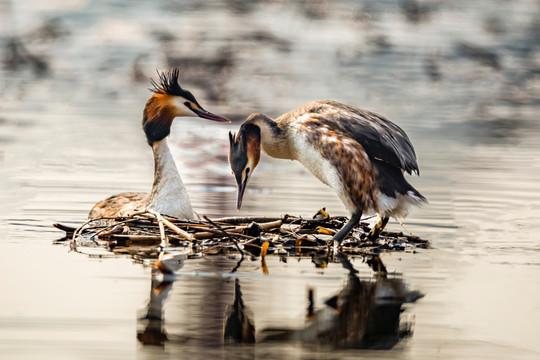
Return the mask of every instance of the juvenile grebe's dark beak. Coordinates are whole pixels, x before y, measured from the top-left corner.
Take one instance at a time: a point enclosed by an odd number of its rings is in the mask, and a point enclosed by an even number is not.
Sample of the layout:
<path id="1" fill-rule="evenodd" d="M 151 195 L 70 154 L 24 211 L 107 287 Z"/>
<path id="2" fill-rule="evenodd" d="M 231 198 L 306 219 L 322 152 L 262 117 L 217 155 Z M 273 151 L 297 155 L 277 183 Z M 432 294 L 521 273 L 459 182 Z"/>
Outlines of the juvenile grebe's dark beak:
<path id="1" fill-rule="evenodd" d="M 198 116 L 202 118 L 214 121 L 221 122 L 225 122 L 230 123 L 231 121 L 230 120 L 226 118 L 212 113 L 205 110 L 201 108 L 197 109 L 193 108 L 191 110 Z"/>
<path id="2" fill-rule="evenodd" d="M 241 208 L 243 196 L 246 188 L 247 182 L 247 176 L 246 179 L 242 182 L 238 183 L 238 191 L 237 206 L 237 210 L 240 210 Z"/>

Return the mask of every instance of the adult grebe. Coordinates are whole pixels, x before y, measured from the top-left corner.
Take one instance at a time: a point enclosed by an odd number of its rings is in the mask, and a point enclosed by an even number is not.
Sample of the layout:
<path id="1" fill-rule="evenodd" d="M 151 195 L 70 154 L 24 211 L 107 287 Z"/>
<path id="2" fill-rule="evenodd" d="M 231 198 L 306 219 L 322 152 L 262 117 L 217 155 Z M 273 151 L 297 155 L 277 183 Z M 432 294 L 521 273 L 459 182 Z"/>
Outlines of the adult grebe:
<path id="1" fill-rule="evenodd" d="M 273 120 L 263 114 L 251 114 L 241 126 L 237 135 L 229 133 L 230 141 L 229 162 L 238 185 L 238 195 L 237 206 L 240 210 L 246 185 L 259 160 L 261 148 L 267 154 L 273 157 L 300 161 L 315 177 L 335 191 L 351 214 L 350 219 L 334 237 L 335 242 L 340 243 L 360 220 L 363 213 L 378 213 L 381 218 L 368 235 L 371 239 L 376 239 L 388 221 L 389 217 L 405 217 L 409 205 L 419 205 L 427 200 L 405 180 L 403 171 L 419 173 L 415 152 L 411 143 L 405 132 L 395 124 L 378 114 L 333 101 L 322 100 L 308 103 Z"/>
<path id="2" fill-rule="evenodd" d="M 114 217 L 132 210 L 148 207 L 160 213 L 181 218 L 193 218 L 194 214 L 188 194 L 180 176 L 166 140 L 170 132 L 170 128 L 175 117 L 190 117 L 197 116 L 202 118 L 220 122 L 231 122 L 227 119 L 211 113 L 202 108 L 190 91 L 181 88 L 178 82 L 179 69 L 174 69 L 166 73 L 159 73 L 159 82 L 152 81 L 154 95 L 148 101 L 144 109 L 142 124 L 148 143 L 152 148 L 154 156 L 154 182 L 150 193 L 136 193 L 130 192 L 114 195 L 96 204 L 89 213 L 89 218 Z"/>

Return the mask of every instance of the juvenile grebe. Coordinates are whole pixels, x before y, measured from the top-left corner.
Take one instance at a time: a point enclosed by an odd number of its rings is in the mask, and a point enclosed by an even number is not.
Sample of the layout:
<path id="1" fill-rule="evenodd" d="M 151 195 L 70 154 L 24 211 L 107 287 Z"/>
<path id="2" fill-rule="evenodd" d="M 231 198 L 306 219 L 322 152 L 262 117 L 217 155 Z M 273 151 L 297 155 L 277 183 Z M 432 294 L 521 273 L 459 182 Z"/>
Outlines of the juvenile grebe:
<path id="1" fill-rule="evenodd" d="M 159 73 L 159 82 L 152 81 L 154 95 L 148 101 L 144 109 L 142 124 L 148 143 L 152 148 L 154 156 L 154 182 L 150 193 L 136 193 L 130 192 L 114 195 L 96 204 L 89 213 L 89 218 L 114 217 L 132 210 L 148 207 L 160 213 L 181 218 L 193 218 L 194 215 L 189 197 L 167 144 L 166 138 L 169 134 L 172 123 L 175 117 L 192 117 L 197 116 L 202 118 L 220 122 L 231 122 L 227 119 L 211 113 L 202 108 L 190 91 L 181 88 L 178 82 L 179 73 L 176 68 L 166 73 Z"/>
<path id="2" fill-rule="evenodd" d="M 360 220 L 363 213 L 378 213 L 381 219 L 373 228 L 368 236 L 373 239 L 377 238 L 390 217 L 405 217 L 409 205 L 419 205 L 427 200 L 405 180 L 403 171 L 419 173 L 415 152 L 409 138 L 401 128 L 378 114 L 333 101 L 322 100 L 311 102 L 281 116 L 274 120 L 263 114 L 251 114 L 241 126 L 237 135 L 229 133 L 230 141 L 229 162 L 238 186 L 237 208 L 240 209 L 247 182 L 258 163 L 261 149 L 272 157 L 299 161 L 316 177 L 335 191 L 351 214 L 350 219 L 334 237 L 335 242 L 340 243 Z"/>

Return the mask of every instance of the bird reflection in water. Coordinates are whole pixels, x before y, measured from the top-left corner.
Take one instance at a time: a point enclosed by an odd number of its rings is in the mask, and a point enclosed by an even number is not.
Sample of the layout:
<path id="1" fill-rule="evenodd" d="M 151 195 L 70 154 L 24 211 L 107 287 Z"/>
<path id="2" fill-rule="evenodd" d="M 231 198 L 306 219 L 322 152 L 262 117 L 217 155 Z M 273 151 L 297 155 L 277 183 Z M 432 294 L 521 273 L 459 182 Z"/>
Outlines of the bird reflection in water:
<path id="1" fill-rule="evenodd" d="M 150 345 L 163 346 L 169 339 L 165 331 L 163 309 L 164 303 L 168 296 L 173 284 L 177 278 L 174 273 L 182 268 L 185 260 L 189 251 L 187 250 L 168 253 L 161 251 L 158 258 L 155 263 L 151 273 L 151 285 L 149 299 L 148 303 L 143 312 L 138 318 L 138 324 L 137 339 L 144 345 Z"/>
<path id="2" fill-rule="evenodd" d="M 291 339 L 307 342 L 314 342 L 347 348 L 367 348 L 390 349 L 406 336 L 412 335 L 412 322 L 399 323 L 403 303 L 415 301 L 421 294 L 411 295 L 406 293 L 406 288 L 400 279 L 379 278 L 374 281 L 366 281 L 351 273 L 348 277 L 346 284 L 340 293 L 327 300 L 324 307 L 308 316 L 307 325 L 304 329 L 292 333 Z"/>
<path id="3" fill-rule="evenodd" d="M 393 347 L 403 338 L 412 335 L 412 327 L 411 316 L 404 320 L 403 303 L 413 303 L 423 296 L 420 292 L 409 290 L 401 278 L 394 277 L 390 278 L 383 273 L 362 280 L 346 256 L 340 254 L 339 260 L 348 273 L 345 283 L 338 293 L 320 304 L 316 304 L 314 288 L 308 291 L 306 318 L 305 324 L 299 328 L 266 328 L 256 334 L 253 312 L 243 298 L 240 281 L 233 273 L 222 274 L 221 278 L 234 277 L 234 296 L 231 303 L 223 308 L 223 341 L 225 345 L 262 343 L 271 342 L 295 342 L 327 346 L 334 348 L 350 348 L 389 349 Z M 185 343 L 189 339 L 179 336 L 173 336 L 166 333 L 164 324 L 163 305 L 176 278 L 174 272 L 182 267 L 185 256 L 170 254 L 166 258 L 162 256 L 152 272 L 152 284 L 148 303 L 143 314 L 138 321 L 138 339 L 142 344 L 163 346 L 168 340 L 174 343 Z M 170 274 L 163 274 L 163 267 L 173 270 Z"/>
<path id="4" fill-rule="evenodd" d="M 262 341 L 297 341 L 316 344 L 327 345 L 339 348 L 356 348 L 389 349 L 396 345 L 404 337 L 412 335 L 412 321 L 402 322 L 403 303 L 413 303 L 424 295 L 419 292 L 409 290 L 401 278 L 388 278 L 383 274 L 371 279 L 363 280 L 358 277 L 357 272 L 347 258 L 342 255 L 340 261 L 349 272 L 346 283 L 338 294 L 326 300 L 322 309 L 315 310 L 313 288 L 308 291 L 308 305 L 305 328 L 297 329 L 282 329 L 272 328 L 264 329 L 261 333 Z"/>
<path id="5" fill-rule="evenodd" d="M 234 342 L 239 343 L 255 343 L 255 327 L 253 319 L 253 314 L 250 308 L 245 305 L 242 296 L 241 288 L 237 277 L 235 283 L 234 301 L 232 305 L 228 305 L 225 312 L 224 321 L 224 335 L 225 343 L 230 343 Z"/>
<path id="6" fill-rule="evenodd" d="M 164 328 L 163 305 L 172 287 L 174 280 L 172 279 L 161 279 L 155 274 L 159 271 L 157 269 L 153 269 L 152 274 L 151 287 L 149 300 L 144 314 L 138 318 L 138 326 L 143 329 L 138 330 L 137 337 L 140 342 L 145 345 L 150 345 L 163 346 L 168 339 L 167 335 Z"/>

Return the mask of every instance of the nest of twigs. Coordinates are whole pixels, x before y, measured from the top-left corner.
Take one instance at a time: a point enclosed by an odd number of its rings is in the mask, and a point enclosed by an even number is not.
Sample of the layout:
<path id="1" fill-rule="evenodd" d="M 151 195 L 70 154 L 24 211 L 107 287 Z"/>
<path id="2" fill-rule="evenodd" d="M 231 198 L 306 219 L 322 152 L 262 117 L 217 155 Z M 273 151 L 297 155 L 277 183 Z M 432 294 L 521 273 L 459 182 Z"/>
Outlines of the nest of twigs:
<path id="1" fill-rule="evenodd" d="M 347 222 L 347 217 L 338 217 L 320 216 L 321 210 L 311 219 L 288 215 L 277 217 L 230 217 L 210 220 L 206 217 L 202 220 L 185 220 L 162 215 L 150 209 L 146 209 L 125 217 L 93 219 L 76 228 L 60 224 L 53 225 L 66 232 L 66 237 L 57 241 L 71 241 L 72 249 L 76 250 L 82 245 L 102 246 L 116 254 L 124 254 L 155 257 L 165 248 L 189 248 L 193 254 L 217 254 L 235 251 L 257 257 L 275 253 L 283 255 L 319 255 L 332 253 L 334 245 L 331 237 Z M 368 224 L 361 221 L 342 243 L 339 250 L 342 254 L 372 256 L 387 251 L 414 251 L 418 248 L 427 248 L 430 242 L 413 235 L 407 235 L 401 232 L 383 232 L 377 240 L 371 241 L 366 236 L 369 232 Z"/>

